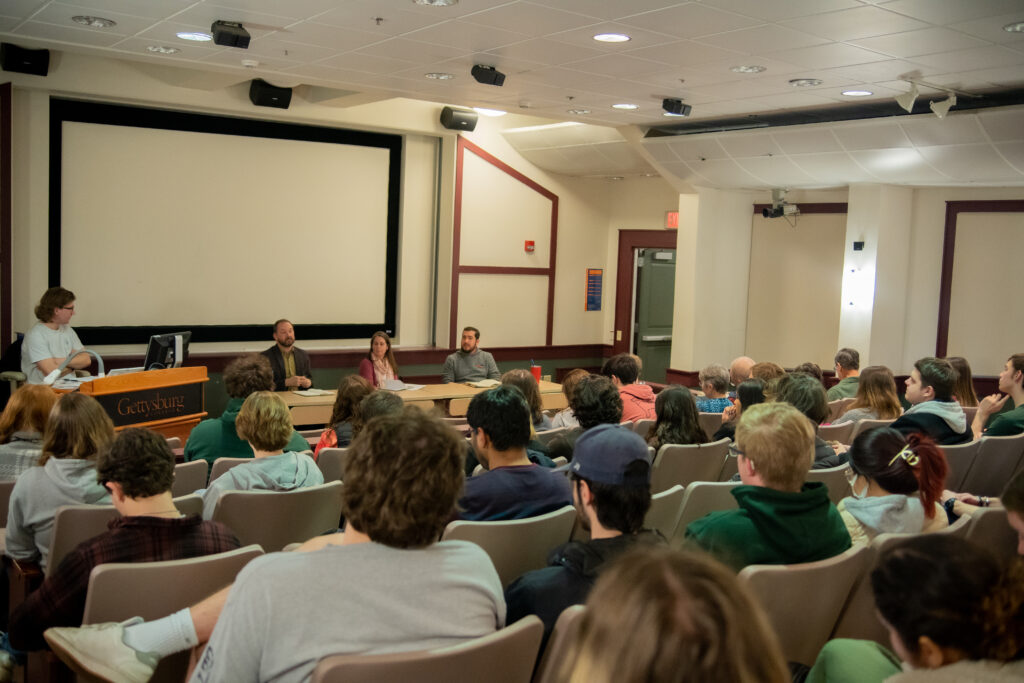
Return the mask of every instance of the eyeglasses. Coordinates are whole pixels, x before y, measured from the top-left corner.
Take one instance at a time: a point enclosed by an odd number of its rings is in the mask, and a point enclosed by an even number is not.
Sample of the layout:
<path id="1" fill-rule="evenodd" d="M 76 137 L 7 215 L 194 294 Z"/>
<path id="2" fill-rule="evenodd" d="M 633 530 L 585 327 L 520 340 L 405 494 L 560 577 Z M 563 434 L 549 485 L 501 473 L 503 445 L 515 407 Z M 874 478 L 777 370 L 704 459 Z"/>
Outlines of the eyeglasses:
<path id="1" fill-rule="evenodd" d="M 70 305 L 68 306 L 64 306 L 60 307 L 62 311 L 63 310 L 67 310 L 72 311 L 76 310 L 74 305 Z"/>
<path id="2" fill-rule="evenodd" d="M 735 443 L 729 446 L 728 452 L 731 457 L 737 457 L 742 455 L 746 458 L 745 451 L 741 450 Z"/>

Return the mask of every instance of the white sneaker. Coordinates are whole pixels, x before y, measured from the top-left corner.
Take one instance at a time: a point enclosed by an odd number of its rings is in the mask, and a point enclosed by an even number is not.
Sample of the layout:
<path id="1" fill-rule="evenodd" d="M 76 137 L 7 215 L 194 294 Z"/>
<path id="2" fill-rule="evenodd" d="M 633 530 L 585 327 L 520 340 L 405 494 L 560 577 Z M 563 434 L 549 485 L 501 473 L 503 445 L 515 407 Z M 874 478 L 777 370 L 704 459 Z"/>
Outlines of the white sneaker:
<path id="1" fill-rule="evenodd" d="M 99 678 L 114 683 L 144 683 L 150 680 L 160 659 L 151 653 L 138 652 L 123 642 L 124 627 L 143 622 L 137 617 L 121 623 L 113 622 L 76 627 L 58 627 L 47 629 L 44 633 L 44 637 L 56 656 L 77 673 Z"/>

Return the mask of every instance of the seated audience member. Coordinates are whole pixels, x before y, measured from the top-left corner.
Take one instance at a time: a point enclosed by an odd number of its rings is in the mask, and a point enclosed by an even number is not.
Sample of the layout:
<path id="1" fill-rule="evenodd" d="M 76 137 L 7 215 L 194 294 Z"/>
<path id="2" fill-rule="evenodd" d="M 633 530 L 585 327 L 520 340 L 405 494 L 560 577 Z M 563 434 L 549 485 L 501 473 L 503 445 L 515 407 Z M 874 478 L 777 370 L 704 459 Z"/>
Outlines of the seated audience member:
<path id="1" fill-rule="evenodd" d="M 529 405 L 531 416 L 531 424 L 535 432 L 547 431 L 553 428 L 551 418 L 544 414 L 542 402 L 538 384 L 530 371 L 523 369 L 515 369 L 505 372 L 501 377 L 501 383 L 514 386 L 519 389 Z"/>
<path id="2" fill-rule="evenodd" d="M 460 349 L 447 357 L 442 370 L 442 383 L 460 382 L 476 382 L 486 379 L 499 380 L 500 373 L 493 357 L 490 353 L 479 349 L 480 330 L 473 327 L 465 327 L 462 333 Z"/>
<path id="3" fill-rule="evenodd" d="M 566 466 L 572 486 L 572 496 L 581 525 L 590 532 L 590 540 L 569 542 L 550 553 L 548 567 L 528 572 L 509 585 L 505 595 L 508 606 L 508 619 L 513 622 L 529 614 L 536 614 L 544 621 L 546 633 L 550 633 L 558 616 L 566 607 L 583 602 L 606 562 L 637 545 L 665 543 L 659 533 L 641 529 L 651 501 L 649 451 L 641 438 L 627 428 L 614 425 L 598 425 L 577 440 L 573 462 Z"/>
<path id="4" fill-rule="evenodd" d="M 666 388 L 657 395 L 655 403 L 656 421 L 646 442 L 657 451 L 663 444 L 679 444 L 683 445 L 707 443 L 707 436 L 700 424 L 696 404 L 692 395 L 686 387 L 675 385 Z"/>
<path id="5" fill-rule="evenodd" d="M 398 380 L 398 366 L 391 348 L 391 340 L 386 332 L 378 331 L 373 334 L 369 351 L 366 358 L 362 359 L 359 366 L 358 374 L 368 381 L 371 385 L 379 389 L 385 389 L 389 380 Z"/>
<path id="6" fill-rule="evenodd" d="M 572 405 L 572 395 L 576 387 L 581 379 L 589 374 L 586 370 L 576 368 L 568 373 L 562 380 L 561 388 L 569 406 L 557 413 L 552 419 L 552 428 L 570 428 L 579 427 L 579 423 L 573 412 Z"/>
<path id="7" fill-rule="evenodd" d="M 971 427 L 974 437 L 979 439 L 982 435 L 995 436 L 1009 436 L 1024 433 L 1024 354 L 1015 354 L 1008 359 L 999 377 L 998 389 L 1006 395 L 1001 397 L 996 393 L 984 398 L 980 403 Z M 1011 397 L 1013 401 L 1014 409 L 998 415 L 985 427 L 990 418 L 1001 410 Z"/>
<path id="8" fill-rule="evenodd" d="M 751 378 L 751 370 L 756 363 L 753 359 L 746 356 L 742 356 L 735 359 L 731 362 L 729 370 L 730 374 L 730 382 L 734 390 L 744 381 Z"/>
<path id="9" fill-rule="evenodd" d="M 736 400 L 732 408 L 723 412 L 723 425 L 713 436 L 711 441 L 717 441 L 723 438 L 734 440 L 736 427 L 744 409 L 765 402 L 764 381 L 755 378 L 743 381 L 736 389 Z"/>
<path id="10" fill-rule="evenodd" d="M 813 423 L 816 432 L 819 425 L 829 418 L 830 412 L 824 388 L 821 384 L 808 375 L 792 374 L 779 379 L 775 386 L 774 401 L 787 403 L 795 407 Z M 812 469 L 819 469 L 839 466 L 846 462 L 846 456 L 838 453 L 815 433 L 815 457 Z"/>
<path id="11" fill-rule="evenodd" d="M 973 378 L 970 366 L 966 358 L 953 356 L 945 358 L 953 367 L 957 374 L 957 380 L 953 392 L 953 398 L 963 407 L 977 407 L 979 402 L 973 383 Z"/>
<path id="12" fill-rule="evenodd" d="M 836 354 L 834 358 L 836 377 L 840 380 L 837 384 L 828 389 L 827 396 L 828 401 L 833 401 L 845 398 L 851 398 L 856 395 L 859 381 L 859 352 L 851 348 L 842 348 Z"/>
<path id="13" fill-rule="evenodd" d="M 952 394 L 956 379 L 956 372 L 948 361 L 932 357 L 927 357 L 917 361 L 911 374 L 906 381 L 905 399 L 912 405 L 902 416 L 893 422 L 891 427 L 905 434 L 924 433 L 941 445 L 951 445 L 969 442 L 973 439 L 973 432 L 968 427 L 963 409 L 953 398 Z"/>
<path id="14" fill-rule="evenodd" d="M 526 449 L 530 439 L 530 409 L 521 392 L 512 385 L 503 385 L 473 396 L 467 411 L 467 420 L 471 430 L 470 440 L 477 458 L 486 471 L 467 479 L 463 495 L 458 504 L 457 518 L 466 520 L 489 521 L 526 518 L 551 512 L 572 503 L 569 484 L 565 477 L 547 468 L 538 466 L 529 460 Z"/>
<path id="15" fill-rule="evenodd" d="M 824 385 L 824 377 L 822 369 L 817 363 L 810 362 L 806 362 L 796 366 L 792 372 L 806 374 L 815 378 Z"/>
<path id="16" fill-rule="evenodd" d="M 353 440 L 372 419 L 379 416 L 401 413 L 404 407 L 404 403 L 398 395 L 392 392 L 382 391 L 376 391 L 363 398 L 356 407 L 353 415 L 352 424 Z"/>
<path id="17" fill-rule="evenodd" d="M 548 444 L 549 457 L 553 459 L 559 457 L 571 460 L 573 456 L 573 448 L 577 438 L 587 430 L 600 424 L 619 424 L 622 420 L 623 403 L 619 392 L 611 381 L 605 376 L 590 374 L 580 380 L 573 394 L 571 406 L 580 426 L 555 437 Z"/>
<path id="18" fill-rule="evenodd" d="M 438 541 L 463 487 L 463 444 L 453 429 L 411 406 L 398 415 L 381 416 L 370 422 L 352 444 L 342 508 L 347 525 L 343 533 L 317 537 L 291 553 L 273 553 L 252 561 L 239 574 L 235 583 L 192 607 L 149 623 L 102 624 L 75 629 L 49 629 L 44 636 L 57 654 L 77 670 L 113 681 L 147 681 L 160 658 L 209 640 L 192 681 L 307 681 L 320 658 L 333 654 L 378 654 L 429 649 L 453 645 L 494 632 L 505 624 L 505 608 L 500 581 L 488 556 L 478 545 L 462 541 Z"/>
<path id="19" fill-rule="evenodd" d="M 55 512 L 60 506 L 83 504 L 110 504 L 109 492 L 97 482 L 95 465 L 96 457 L 106 449 L 114 438 L 113 424 L 99 403 L 92 396 L 76 393 L 62 395 L 51 412 L 43 437 L 42 453 L 36 465 L 25 471 L 18 477 L 11 495 L 6 533 L 6 555 L 21 561 L 37 561 L 45 570 L 48 557 Z"/>
<path id="20" fill-rule="evenodd" d="M 954 500 L 953 511 L 957 517 L 967 514 L 973 514 L 981 508 L 988 507 L 1002 507 L 1006 509 L 1008 525 L 1017 533 L 1018 539 L 1017 551 L 1018 555 L 1024 555 L 1024 470 L 1016 474 L 1006 486 L 999 498 L 992 498 L 965 493 L 954 493 L 950 491 L 943 491 L 943 497 L 948 505 L 950 497 Z"/>
<path id="21" fill-rule="evenodd" d="M 273 390 L 277 391 L 309 389 L 312 385 L 311 366 L 309 356 L 307 352 L 294 345 L 295 339 L 294 327 L 291 322 L 285 319 L 281 319 L 275 322 L 273 337 L 275 341 L 275 345 L 260 353 L 268 359 L 273 373 Z"/>
<path id="22" fill-rule="evenodd" d="M 806 680 L 810 683 L 934 683 L 956 682 L 993 683 L 1024 680 L 1024 568 L 1019 558 L 1003 566 L 990 550 L 949 534 L 931 534 L 913 537 L 883 551 L 870 577 L 878 615 L 888 629 L 893 653 L 872 641 L 836 639 L 826 644 Z"/>
<path id="23" fill-rule="evenodd" d="M 637 548 L 613 562 L 599 578 L 581 616 L 579 634 L 563 664 L 560 680 L 575 683 L 620 683 L 624 682 L 667 683 L 714 681 L 721 683 L 788 683 L 791 679 L 775 634 L 757 599 L 728 569 L 702 553 L 673 551 L 661 548 Z"/>
<path id="24" fill-rule="evenodd" d="M 751 377 L 760 379 L 766 384 L 766 389 L 774 381 L 786 376 L 786 370 L 781 366 L 772 362 L 760 362 L 751 367 Z"/>
<path id="25" fill-rule="evenodd" d="M 79 545 L 49 574 L 43 584 L 20 605 L 11 617 L 9 636 L 12 646 L 22 650 L 45 649 L 44 630 L 56 626 L 78 626 L 82 621 L 90 575 L 93 567 L 110 562 L 145 562 L 181 559 L 229 551 L 240 546 L 232 532 L 222 524 L 201 520 L 199 516 L 185 517 L 175 508 L 171 492 L 174 476 L 174 456 L 162 435 L 141 428 L 131 428 L 121 432 L 108 450 L 99 454 L 96 464 L 96 476 L 111 493 L 112 503 L 121 516 L 109 522 L 109 530 Z"/>
<path id="26" fill-rule="evenodd" d="M 733 404 L 728 398 L 729 382 L 729 372 L 721 365 L 713 364 L 702 369 L 699 373 L 700 390 L 704 392 L 704 398 L 697 398 L 697 411 L 707 413 L 720 413 Z"/>
<path id="27" fill-rule="evenodd" d="M 15 480 L 24 471 L 36 464 L 42 452 L 43 433 L 50 413 L 57 400 L 57 395 L 49 386 L 26 384 L 15 391 L 11 396 L 0 418 L 0 480 Z"/>
<path id="28" fill-rule="evenodd" d="M 273 387 L 273 375 L 268 361 L 264 355 L 253 353 L 238 358 L 229 363 L 224 372 L 224 384 L 229 400 L 220 417 L 203 420 L 191 432 L 185 446 L 183 458 L 187 461 L 202 459 L 207 461 L 211 467 L 216 459 L 223 457 L 238 458 L 252 458 L 252 450 L 247 442 L 239 438 L 236 427 L 236 420 L 243 403 L 252 393 L 260 391 L 271 391 Z M 287 442 L 287 450 L 296 452 L 310 449 L 308 441 L 297 432 L 292 431 Z"/>
<path id="29" fill-rule="evenodd" d="M 332 415 L 315 448 L 316 457 L 323 448 L 340 448 L 347 447 L 352 439 L 352 421 L 356 407 L 368 395 L 374 391 L 372 384 L 360 375 L 347 375 L 340 381 L 332 411 Z"/>
<path id="30" fill-rule="evenodd" d="M 850 537 L 837 510 L 829 498 L 828 490 L 823 482 L 804 482 L 814 457 L 814 429 L 810 421 L 793 406 L 780 402 L 757 405 L 745 410 L 736 431 L 736 448 L 741 485 L 732 490 L 740 509 L 714 512 L 690 524 L 685 532 L 688 538 L 736 570 L 751 564 L 788 564 L 810 562 L 835 556 L 852 546 Z"/>
<path id="31" fill-rule="evenodd" d="M 836 424 L 847 422 L 859 422 L 864 419 L 879 420 L 895 420 L 903 413 L 897 392 L 895 381 L 891 370 L 884 366 L 869 366 L 863 370 L 860 376 L 854 400 L 840 416 L 835 420 Z"/>
<path id="32" fill-rule="evenodd" d="M 649 385 L 636 383 L 639 376 L 639 369 L 638 365 L 631 355 L 623 353 L 614 356 L 607 360 L 602 369 L 602 374 L 610 379 L 618 390 L 623 404 L 622 415 L 622 420 L 633 422 L 642 419 L 654 419 L 654 392 Z"/>
<path id="33" fill-rule="evenodd" d="M 253 455 L 253 461 L 234 466 L 209 484 L 203 495 L 203 516 L 207 519 L 212 518 L 218 500 L 223 492 L 235 490 L 289 491 L 325 483 L 322 474 L 312 458 L 303 452 L 286 451 L 293 431 L 289 410 L 283 399 L 272 392 L 262 391 L 251 394 L 242 405 L 236 420 L 238 436 L 248 442 Z"/>
<path id="34" fill-rule="evenodd" d="M 852 496 L 842 499 L 837 506 L 853 543 L 867 543 L 880 533 L 918 533 L 935 531 L 948 526 L 948 519 L 940 502 L 948 466 L 943 452 L 926 436 L 915 434 L 905 437 L 896 430 L 882 427 L 864 431 L 855 439 L 848 452 L 850 470 L 848 475 Z"/>

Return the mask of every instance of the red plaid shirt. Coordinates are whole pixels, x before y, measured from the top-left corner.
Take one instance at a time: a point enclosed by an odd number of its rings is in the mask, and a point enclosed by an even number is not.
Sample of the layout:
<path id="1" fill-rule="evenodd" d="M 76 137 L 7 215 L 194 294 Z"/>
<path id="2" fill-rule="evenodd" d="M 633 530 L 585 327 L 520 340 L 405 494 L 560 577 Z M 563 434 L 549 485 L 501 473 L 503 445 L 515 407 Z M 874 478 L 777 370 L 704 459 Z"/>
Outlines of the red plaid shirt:
<path id="1" fill-rule="evenodd" d="M 90 574 L 95 565 L 116 562 L 144 562 L 183 559 L 223 552 L 240 547 L 239 541 L 227 527 L 217 522 L 204 521 L 198 516 L 182 518 L 164 518 L 145 516 L 118 517 L 110 522 L 108 531 L 82 543 L 72 551 L 46 579 L 40 588 L 15 610 L 9 625 L 9 638 L 13 647 L 23 650 L 46 649 L 43 633 L 49 627 L 81 625 Z"/>

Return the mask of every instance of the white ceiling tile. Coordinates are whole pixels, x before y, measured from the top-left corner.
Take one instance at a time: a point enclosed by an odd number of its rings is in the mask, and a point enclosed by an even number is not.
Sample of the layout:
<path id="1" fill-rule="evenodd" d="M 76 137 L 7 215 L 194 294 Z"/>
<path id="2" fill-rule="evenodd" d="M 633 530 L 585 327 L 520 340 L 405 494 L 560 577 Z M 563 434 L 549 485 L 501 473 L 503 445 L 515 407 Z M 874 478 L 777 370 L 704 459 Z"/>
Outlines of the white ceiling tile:
<path id="1" fill-rule="evenodd" d="M 790 157 L 791 161 L 799 168 L 812 177 L 825 184 L 834 184 L 841 185 L 860 182 L 873 182 L 879 179 L 872 175 L 859 165 L 846 152 L 829 152 L 827 153 L 805 154 Z"/>
<path id="2" fill-rule="evenodd" d="M 23 18 L 28 18 L 35 12 L 44 7 L 48 4 L 48 0 L 4 0 L 3 7 L 3 14 L 6 16 L 11 16 Z"/>
<path id="3" fill-rule="evenodd" d="M 246 51 L 238 50 L 227 50 L 202 56 L 202 62 L 238 67 L 243 67 L 242 61 L 255 58 Z M 281 70 L 302 64 L 302 62 L 284 57 L 255 57 L 260 62 L 257 70 L 252 72 L 251 78 L 259 77 L 261 72 Z"/>
<path id="4" fill-rule="evenodd" d="M 89 7 L 92 15 L 108 16 L 103 11 L 113 12 L 135 16 L 162 19 L 168 17 L 192 4 L 192 0 L 163 0 L 158 3 L 148 0 L 88 0 L 84 3 L 64 0 L 58 0 L 52 4 L 73 5 L 83 5 Z M 4 6 L 20 4 L 17 0 L 5 0 Z M 42 5 L 42 2 L 33 2 L 37 5 Z M 22 2 L 21 4 L 34 4 Z"/>
<path id="5" fill-rule="evenodd" d="M 787 27 L 836 41 L 844 41 L 918 29 L 928 27 L 925 23 L 876 7 L 863 6 L 839 11 L 796 18 L 780 22 Z"/>
<path id="6" fill-rule="evenodd" d="M 869 83 L 878 83 L 897 79 L 904 75 L 917 72 L 921 76 L 926 76 L 932 73 L 937 73 L 933 68 L 924 66 L 914 62 L 904 60 L 884 59 L 884 60 L 861 64 L 835 67 L 821 73 L 825 74 L 836 73 L 843 76 Z"/>
<path id="7" fill-rule="evenodd" d="M 819 107 L 833 104 L 829 99 L 808 93 L 798 92 L 785 94 L 743 98 L 742 102 L 749 107 L 747 111 L 753 113 L 758 111 L 778 109 L 793 109 L 811 107 Z"/>
<path id="8" fill-rule="evenodd" d="M 661 62 L 676 66 L 696 66 L 708 61 L 733 60 L 737 63 L 745 63 L 745 56 L 733 50 L 703 44 L 692 41 L 677 41 L 653 47 L 642 48 L 628 51 L 630 55 Z"/>
<path id="9" fill-rule="evenodd" d="M 385 39 L 387 37 L 365 32 L 318 24 L 311 22 L 302 22 L 290 25 L 287 29 L 274 34 L 275 38 L 285 41 L 293 42 L 300 41 L 315 46 L 330 48 L 336 51 L 354 50 Z"/>
<path id="10" fill-rule="evenodd" d="M 662 141 L 662 137 L 653 139 L 646 139 L 642 141 L 644 149 L 656 160 L 661 163 L 667 163 L 679 161 L 679 157 L 676 155 L 671 146 Z"/>
<path id="11" fill-rule="evenodd" d="M 999 151 L 1004 159 L 1020 174 L 1024 176 L 1024 142 L 1013 142 L 1004 144 L 999 146 Z"/>
<path id="12" fill-rule="evenodd" d="M 786 49 L 812 46 L 828 42 L 823 38 L 777 25 L 765 25 L 757 27 L 702 37 L 700 43 L 738 51 L 750 55 L 760 55 Z"/>
<path id="13" fill-rule="evenodd" d="M 1019 65 L 961 72 L 952 74 L 940 74 L 927 77 L 928 81 L 953 88 L 967 91 L 978 90 L 986 90 L 992 88 L 1021 87 L 1024 83 L 1024 69 Z"/>
<path id="14" fill-rule="evenodd" d="M 11 30 L 18 24 L 22 21 L 21 19 L 16 17 L 0 16 L 0 32 L 6 32 Z"/>
<path id="15" fill-rule="evenodd" d="M 718 140 L 711 136 L 679 136 L 668 143 L 671 148 L 682 161 L 691 162 L 702 161 L 706 159 L 727 159 L 728 155 Z"/>
<path id="16" fill-rule="evenodd" d="M 828 44 L 801 48 L 782 50 L 774 53 L 769 56 L 783 61 L 801 65 L 805 68 L 824 69 L 854 65 L 890 59 L 886 55 L 843 43 L 830 43 Z"/>
<path id="17" fill-rule="evenodd" d="M 784 153 L 789 155 L 809 153 L 816 153 L 836 151 L 842 151 L 841 147 L 829 129 L 825 127 L 785 127 L 776 129 L 770 133 Z"/>
<path id="18" fill-rule="evenodd" d="M 415 62 L 427 62 L 444 60 L 454 58 L 466 54 L 468 50 L 447 46 L 411 40 L 404 38 L 393 38 L 357 50 L 362 54 L 371 55 L 380 55 L 391 58 Z"/>
<path id="19" fill-rule="evenodd" d="M 764 23 L 760 20 L 694 3 L 687 3 L 673 7 L 632 16 L 620 21 L 624 24 L 670 34 L 678 38 L 689 38 L 746 28 Z"/>
<path id="20" fill-rule="evenodd" d="M 856 7 L 860 4 L 854 0 L 703 0 L 703 4 L 712 6 L 769 21 L 779 21 L 790 18 Z"/>
<path id="21" fill-rule="evenodd" d="M 767 79 L 785 75 L 804 70 L 806 67 L 762 56 L 752 57 L 735 54 L 724 60 L 705 61 L 692 67 L 695 71 L 715 77 L 716 82 L 732 80 L 741 80 L 749 82 L 754 80 Z M 733 66 L 756 65 L 766 67 L 764 72 L 754 74 L 746 73 L 738 73 L 731 71 Z"/>
<path id="22" fill-rule="evenodd" d="M 991 46 L 923 56 L 914 59 L 927 66 L 934 67 L 950 73 L 1016 65 L 1024 65 L 1024 52 L 1020 52 L 1001 46 Z"/>
<path id="23" fill-rule="evenodd" d="M 283 59 L 300 62 L 312 62 L 331 57 L 337 55 L 337 50 L 335 49 L 282 40 L 278 36 L 288 35 L 278 32 L 266 38 L 252 40 L 246 53 L 260 57 L 267 57 L 275 59 Z"/>
<path id="24" fill-rule="evenodd" d="M 177 38 L 176 33 L 181 32 L 203 30 L 209 31 L 209 27 L 204 28 L 196 25 L 166 21 L 162 21 L 140 33 L 137 37 L 158 41 L 162 44 L 177 47 L 184 52 L 187 47 L 192 52 L 198 50 L 204 53 L 208 53 L 230 49 L 210 42 L 189 41 Z M 267 35 L 267 32 L 262 32 L 260 36 Z"/>
<path id="25" fill-rule="evenodd" d="M 754 188 L 771 187 L 770 183 L 749 173 L 738 163 L 729 159 L 709 159 L 703 162 L 695 163 L 690 165 L 698 174 L 716 186 L 732 188 Z"/>
<path id="26" fill-rule="evenodd" d="M 614 22 L 604 22 L 583 28 L 555 33 L 546 36 L 550 39 L 575 45 L 598 49 L 604 52 L 619 53 L 673 42 L 676 39 L 669 35 L 637 28 Z M 595 41 L 592 36 L 602 33 L 620 33 L 630 36 L 630 41 L 614 43 Z"/>
<path id="27" fill-rule="evenodd" d="M 89 8 L 77 5 L 63 5 L 53 4 L 48 6 L 34 16 L 32 20 L 58 25 L 120 35 L 132 35 L 148 28 L 154 23 L 154 19 L 106 11 L 100 16 L 115 21 L 117 25 L 107 29 L 93 29 L 74 23 L 72 17 L 78 15 L 90 16 L 96 12 Z"/>
<path id="28" fill-rule="evenodd" d="M 774 187 L 785 186 L 804 186 L 816 180 L 797 166 L 788 158 L 781 156 L 760 156 L 762 157 L 737 159 L 737 163 L 752 175 L 764 180 L 768 184 Z"/>
<path id="29" fill-rule="evenodd" d="M 424 14 L 433 18 L 438 18 L 446 20 L 470 15 L 477 12 L 508 3 L 511 0 L 473 0 L 469 2 L 460 2 L 450 6 L 439 7 L 415 4 L 410 0 L 371 0 L 374 7 L 382 6 L 393 9 L 399 8 Z M 334 0 L 336 4 L 338 0 Z"/>
<path id="30" fill-rule="evenodd" d="M 720 74 L 706 73 L 691 67 L 668 67 L 662 66 L 660 70 L 651 71 L 638 76 L 639 81 L 655 86 L 675 90 L 682 89 L 682 92 L 686 92 L 695 87 L 702 85 L 716 84 L 724 80 Z"/>
<path id="31" fill-rule="evenodd" d="M 668 162 L 661 164 L 665 171 L 683 180 L 689 180 L 697 177 L 688 165 L 683 162 L 679 161 L 677 162 Z"/>
<path id="32" fill-rule="evenodd" d="M 634 57 L 627 55 L 602 55 L 598 57 L 577 61 L 571 64 L 572 69 L 609 76 L 632 79 L 641 77 L 646 74 L 666 68 L 664 64 Z"/>
<path id="33" fill-rule="evenodd" d="M 958 115 L 952 112 L 944 120 L 936 117 L 907 117 L 901 121 L 901 126 L 915 146 L 937 146 L 942 145 L 987 142 L 976 116 L 972 114 L 966 114 Z"/>
<path id="34" fill-rule="evenodd" d="M 295 19 L 304 19 L 318 13 L 326 11 L 336 4 L 336 0 L 288 0 L 288 2 L 281 2 L 277 0 L 213 0 L 213 4 L 222 10 L 233 11 L 239 10 L 257 12 L 273 15 L 289 17 Z"/>
<path id="35" fill-rule="evenodd" d="M 182 44 L 186 41 L 162 41 L 157 39 L 145 37 L 130 37 L 120 41 L 114 46 L 117 50 L 153 56 L 146 48 L 150 46 L 164 46 L 177 48 L 181 51 L 173 55 L 160 55 L 159 57 L 168 58 L 175 60 L 199 60 L 216 52 L 224 51 L 220 46 L 215 50 L 200 47 L 197 45 Z"/>
<path id="36" fill-rule="evenodd" d="M 377 55 L 368 55 L 357 52 L 349 52 L 344 54 L 335 56 L 321 61 L 319 65 L 328 67 L 380 74 L 388 74 L 406 70 L 416 65 L 416 63 L 404 60 L 393 59 Z"/>
<path id="37" fill-rule="evenodd" d="M 523 41 L 488 50 L 493 54 L 519 59 L 529 60 L 551 65 L 562 65 L 606 54 L 599 50 L 583 46 L 573 45 L 544 38 Z"/>
<path id="38" fill-rule="evenodd" d="M 1019 106 L 979 111 L 977 115 L 990 140 L 997 142 L 1019 141 L 1024 140 L 1024 107 Z"/>
<path id="39" fill-rule="evenodd" d="M 878 120 L 865 124 L 860 123 L 849 125 L 834 126 L 833 131 L 843 148 L 847 150 L 857 150 L 912 147 L 911 142 L 896 121 L 882 120 Z"/>
<path id="40" fill-rule="evenodd" d="M 867 150 L 851 152 L 851 156 L 870 173 L 885 182 L 899 184 L 932 183 L 947 181 L 949 177 L 935 168 L 915 149 L 886 149 L 882 150 Z"/>
<path id="41" fill-rule="evenodd" d="M 887 9 L 934 24 L 943 25 L 1011 12 L 1020 9 L 1020 0 L 896 0 L 883 6 Z"/>
<path id="42" fill-rule="evenodd" d="M 350 0 L 341 6 L 316 15 L 313 19 L 318 23 L 333 26 L 373 32 L 389 36 L 394 36 L 420 29 L 446 21 L 452 17 L 445 15 L 435 15 L 394 8 L 390 6 L 380 7 L 380 3 L 367 0 Z M 377 18 L 383 20 L 378 23 Z"/>
<path id="43" fill-rule="evenodd" d="M 199 26 L 208 32 L 213 22 L 220 20 L 251 24 L 245 28 L 255 37 L 257 34 L 254 28 L 264 31 L 281 29 L 294 22 L 294 18 L 286 15 L 273 14 L 245 8 L 224 8 L 213 5 L 194 3 L 172 17 L 173 21 Z"/>
<path id="44" fill-rule="evenodd" d="M 619 0 L 530 0 L 531 4 L 551 7 L 608 20 L 616 20 L 623 17 L 659 9 L 677 4 L 680 0 L 630 0 L 626 2 Z"/>
<path id="45" fill-rule="evenodd" d="M 986 41 L 949 29 L 940 27 L 933 27 L 919 30 L 892 34 L 852 41 L 857 46 L 896 57 L 909 58 L 946 51 L 961 50 L 985 46 Z"/>
<path id="46" fill-rule="evenodd" d="M 563 11 L 550 7 L 525 3 L 510 3 L 502 6 L 471 14 L 463 18 L 461 22 L 470 23 L 508 30 L 533 37 L 580 28 L 600 23 L 595 18 Z"/>
<path id="47" fill-rule="evenodd" d="M 82 28 L 78 29 L 71 27 L 40 22 L 30 21 L 20 25 L 12 35 L 25 35 L 44 40 L 51 40 L 66 43 L 102 47 L 108 47 L 122 39 L 123 35 Z"/>
<path id="48" fill-rule="evenodd" d="M 406 34 L 405 38 L 419 41 L 460 48 L 469 51 L 488 51 L 494 48 L 522 41 L 530 37 L 524 34 L 458 20 L 435 25 Z"/>
<path id="49" fill-rule="evenodd" d="M 988 17 L 952 24 L 948 27 L 993 43 L 1010 44 L 1018 44 L 1024 41 L 1024 33 L 1004 31 L 1002 26 L 1020 21 L 1024 11 L 1019 10 L 1014 13 Z"/>
<path id="50" fill-rule="evenodd" d="M 1024 178 L 1001 157 L 991 145 L 955 145 L 919 148 L 920 153 L 933 165 L 955 180 L 975 183 L 992 182 L 1020 181 Z"/>
<path id="51" fill-rule="evenodd" d="M 782 150 L 767 132 L 759 132 L 755 133 L 735 133 L 723 135 L 719 142 L 731 157 L 752 157 L 782 154 Z"/>

